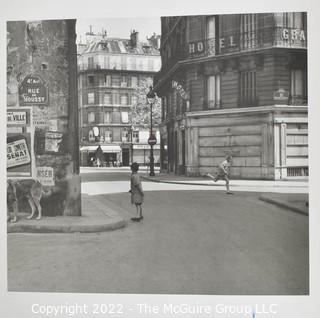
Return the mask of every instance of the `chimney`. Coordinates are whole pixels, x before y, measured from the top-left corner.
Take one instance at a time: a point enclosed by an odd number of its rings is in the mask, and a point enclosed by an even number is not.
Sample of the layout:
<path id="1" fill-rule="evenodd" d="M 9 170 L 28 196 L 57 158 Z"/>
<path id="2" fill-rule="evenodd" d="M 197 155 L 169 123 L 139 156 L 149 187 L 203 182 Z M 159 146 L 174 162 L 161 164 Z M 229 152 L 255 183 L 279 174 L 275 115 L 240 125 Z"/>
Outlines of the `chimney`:
<path id="1" fill-rule="evenodd" d="M 139 42 L 139 35 L 138 31 L 133 30 L 130 35 L 131 46 L 133 47 L 137 47 Z"/>

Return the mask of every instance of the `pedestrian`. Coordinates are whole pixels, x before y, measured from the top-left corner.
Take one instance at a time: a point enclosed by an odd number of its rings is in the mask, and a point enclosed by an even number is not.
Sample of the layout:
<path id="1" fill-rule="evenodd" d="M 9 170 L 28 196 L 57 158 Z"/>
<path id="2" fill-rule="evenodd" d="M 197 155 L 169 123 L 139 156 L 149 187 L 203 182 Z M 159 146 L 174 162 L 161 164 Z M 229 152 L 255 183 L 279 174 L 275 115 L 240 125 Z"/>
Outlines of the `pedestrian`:
<path id="1" fill-rule="evenodd" d="M 137 216 L 130 219 L 133 221 L 138 222 L 139 222 L 143 219 L 142 210 L 142 204 L 144 200 L 144 193 L 142 187 L 140 175 L 138 173 L 139 168 L 139 164 L 135 162 L 131 164 L 131 170 L 132 172 L 131 177 L 130 188 L 129 192 L 131 193 L 131 203 L 135 205 L 136 206 L 136 210 Z"/>
<path id="2" fill-rule="evenodd" d="M 226 188 L 227 194 L 232 194 L 234 193 L 230 191 L 229 180 L 230 164 L 231 166 L 232 157 L 231 155 L 227 155 L 225 160 L 220 163 L 218 167 L 218 169 L 214 176 L 209 173 L 206 174 L 206 177 L 207 176 L 214 180 L 214 182 L 217 182 L 219 180 L 225 180 L 226 182 Z"/>

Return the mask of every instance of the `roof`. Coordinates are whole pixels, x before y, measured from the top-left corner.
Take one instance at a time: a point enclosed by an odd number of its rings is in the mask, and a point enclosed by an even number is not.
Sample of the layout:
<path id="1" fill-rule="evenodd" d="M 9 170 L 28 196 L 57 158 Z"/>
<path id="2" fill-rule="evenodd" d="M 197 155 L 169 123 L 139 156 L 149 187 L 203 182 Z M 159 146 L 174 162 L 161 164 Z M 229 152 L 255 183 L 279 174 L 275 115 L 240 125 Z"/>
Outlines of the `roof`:
<path id="1" fill-rule="evenodd" d="M 83 50 L 82 54 L 91 53 L 97 53 L 99 52 L 104 53 L 127 54 L 155 55 L 160 55 L 160 51 L 149 44 L 140 42 L 139 42 L 137 46 L 135 47 L 132 46 L 129 39 L 108 38 L 110 39 L 105 39 L 101 41 L 92 42 L 88 44 L 86 48 Z"/>

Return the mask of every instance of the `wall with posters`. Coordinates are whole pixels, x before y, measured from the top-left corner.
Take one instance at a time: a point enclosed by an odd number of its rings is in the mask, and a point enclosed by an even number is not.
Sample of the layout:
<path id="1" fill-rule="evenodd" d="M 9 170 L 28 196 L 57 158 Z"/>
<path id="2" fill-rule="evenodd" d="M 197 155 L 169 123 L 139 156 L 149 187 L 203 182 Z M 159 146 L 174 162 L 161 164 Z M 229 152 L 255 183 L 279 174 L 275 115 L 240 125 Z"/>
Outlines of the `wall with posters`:
<path id="1" fill-rule="evenodd" d="M 13 21 L 7 22 L 7 177 L 16 179 L 23 178 L 31 178 L 38 179 L 44 187 L 50 188 L 50 196 L 42 199 L 43 215 L 81 215 L 81 195 L 79 171 L 79 159 L 77 109 L 77 87 L 76 74 L 77 70 L 75 20 L 43 20 L 39 21 Z"/>

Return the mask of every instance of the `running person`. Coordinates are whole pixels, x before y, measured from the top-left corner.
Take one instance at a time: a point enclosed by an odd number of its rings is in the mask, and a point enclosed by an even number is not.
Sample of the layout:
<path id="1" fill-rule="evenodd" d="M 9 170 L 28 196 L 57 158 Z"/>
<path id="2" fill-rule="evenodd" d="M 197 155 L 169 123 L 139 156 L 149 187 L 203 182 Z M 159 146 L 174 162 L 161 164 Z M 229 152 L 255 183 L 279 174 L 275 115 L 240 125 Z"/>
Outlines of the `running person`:
<path id="1" fill-rule="evenodd" d="M 225 180 L 226 182 L 226 186 L 227 194 L 232 194 L 234 193 L 230 191 L 229 180 L 229 176 L 230 168 L 232 157 L 229 155 L 227 155 L 225 160 L 220 163 L 218 167 L 218 171 L 214 174 L 216 175 L 214 176 L 209 173 L 206 174 L 206 177 L 207 176 L 214 180 L 214 182 L 217 182 L 219 180 Z"/>

